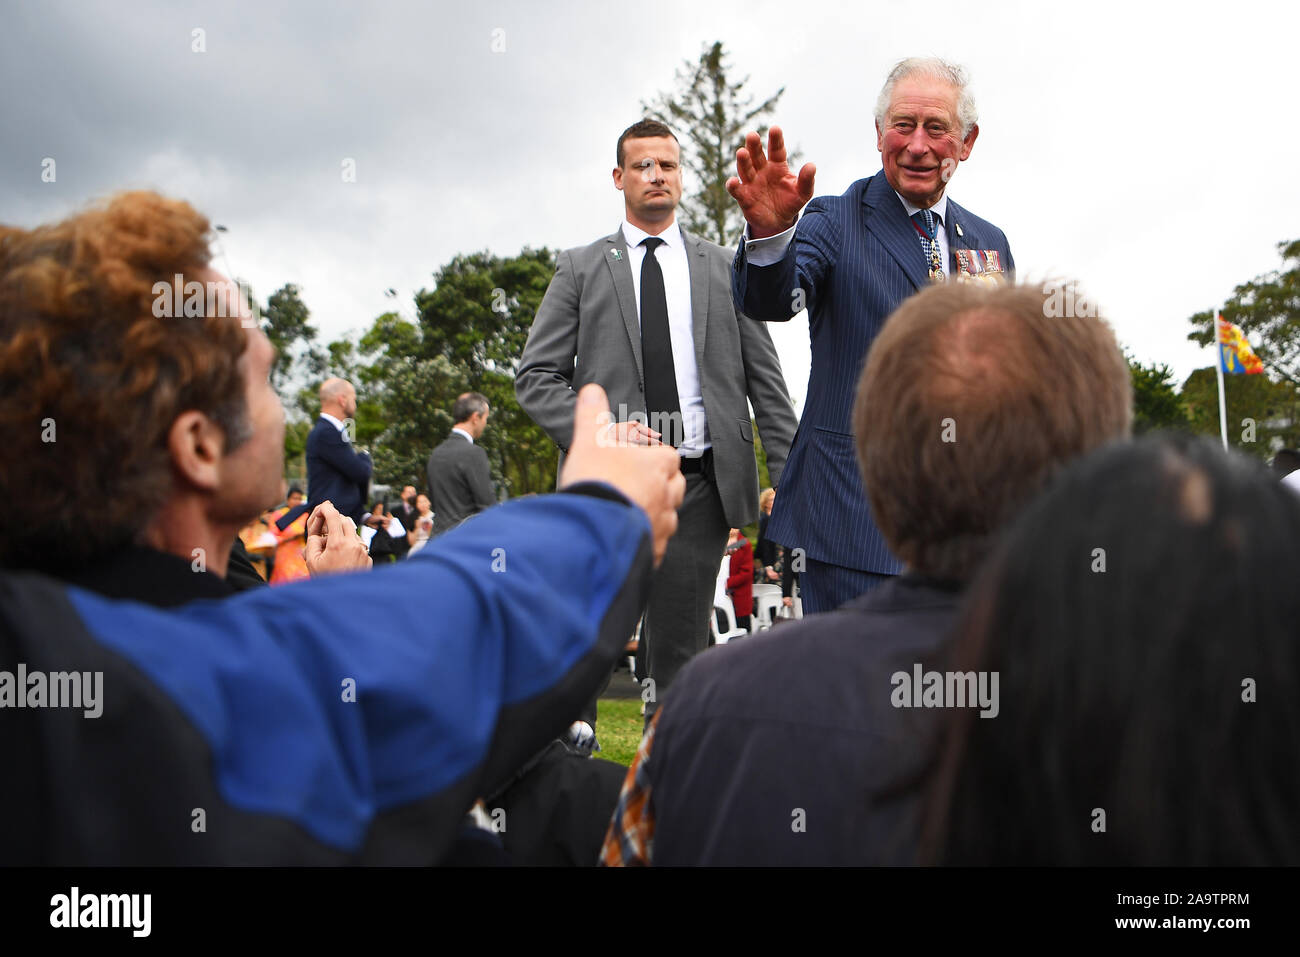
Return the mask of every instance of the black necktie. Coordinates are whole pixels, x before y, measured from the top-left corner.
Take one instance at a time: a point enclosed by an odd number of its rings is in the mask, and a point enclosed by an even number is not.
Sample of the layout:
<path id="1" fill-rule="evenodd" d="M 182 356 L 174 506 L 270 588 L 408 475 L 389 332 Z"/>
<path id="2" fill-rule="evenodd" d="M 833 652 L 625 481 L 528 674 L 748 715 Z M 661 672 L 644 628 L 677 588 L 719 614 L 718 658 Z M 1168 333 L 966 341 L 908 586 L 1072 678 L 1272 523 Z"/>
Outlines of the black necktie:
<path id="1" fill-rule="evenodd" d="M 650 428 L 662 433 L 660 441 L 675 448 L 680 446 L 682 438 L 681 412 L 676 380 L 665 288 L 662 271 L 655 255 L 655 248 L 665 243 L 657 237 L 648 237 L 642 243 L 646 250 L 642 264 L 640 286 L 640 315 L 646 402 Z"/>

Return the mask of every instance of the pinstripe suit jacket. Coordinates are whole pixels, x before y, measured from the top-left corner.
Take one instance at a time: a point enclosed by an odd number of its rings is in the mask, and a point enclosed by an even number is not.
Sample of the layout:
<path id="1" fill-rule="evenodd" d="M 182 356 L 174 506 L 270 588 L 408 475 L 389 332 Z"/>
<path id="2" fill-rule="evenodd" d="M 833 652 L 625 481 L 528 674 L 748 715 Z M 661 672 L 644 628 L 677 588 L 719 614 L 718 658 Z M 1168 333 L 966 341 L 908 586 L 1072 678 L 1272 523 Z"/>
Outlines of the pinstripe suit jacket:
<path id="1" fill-rule="evenodd" d="M 803 547 L 810 559 L 870 572 L 896 575 L 903 567 L 890 552 L 872 518 L 858 468 L 851 424 L 856 387 L 868 348 L 890 313 L 906 298 L 929 284 L 923 251 L 905 209 L 883 172 L 856 182 L 840 197 L 815 197 L 807 207 L 783 260 L 766 268 L 747 264 L 743 238 L 733 264 L 733 296 L 737 311 L 753 319 L 784 322 L 798 312 L 795 290 L 801 288 L 810 323 L 811 367 L 805 407 L 778 492 L 768 530 L 769 538 L 792 547 Z M 1015 268 L 1004 232 L 948 200 L 946 230 L 950 249 L 998 250 L 1006 271 Z"/>

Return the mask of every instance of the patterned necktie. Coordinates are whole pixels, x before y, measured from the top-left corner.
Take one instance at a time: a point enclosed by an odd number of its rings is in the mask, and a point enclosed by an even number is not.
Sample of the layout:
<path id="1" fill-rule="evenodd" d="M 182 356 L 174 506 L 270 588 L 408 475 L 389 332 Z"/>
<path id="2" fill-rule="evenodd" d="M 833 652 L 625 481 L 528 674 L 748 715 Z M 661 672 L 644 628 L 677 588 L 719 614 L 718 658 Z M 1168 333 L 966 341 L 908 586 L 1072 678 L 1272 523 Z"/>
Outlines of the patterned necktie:
<path id="1" fill-rule="evenodd" d="M 641 243 L 646 250 L 642 264 L 640 286 L 640 310 L 643 362 L 645 378 L 645 395 L 650 428 L 662 433 L 660 441 L 675 448 L 681 446 L 682 434 L 680 402 L 677 387 L 663 274 L 654 252 L 664 241 L 656 237 L 649 237 Z"/>
<path id="2" fill-rule="evenodd" d="M 936 283 L 944 280 L 944 273 L 940 246 L 937 239 L 937 227 L 940 222 L 931 209 L 924 209 L 912 215 L 911 218 L 919 234 L 924 256 L 929 270 L 929 278 Z"/>

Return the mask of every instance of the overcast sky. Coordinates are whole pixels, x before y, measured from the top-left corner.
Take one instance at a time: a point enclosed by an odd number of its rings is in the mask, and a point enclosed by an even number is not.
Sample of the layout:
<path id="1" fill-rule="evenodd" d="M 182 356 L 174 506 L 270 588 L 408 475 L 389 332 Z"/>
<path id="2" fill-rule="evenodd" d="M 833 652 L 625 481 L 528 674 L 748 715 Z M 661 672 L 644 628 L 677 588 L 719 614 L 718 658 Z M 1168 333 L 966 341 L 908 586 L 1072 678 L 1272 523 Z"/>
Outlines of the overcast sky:
<path id="1" fill-rule="evenodd" d="M 223 241 L 231 269 L 251 281 L 260 299 L 287 282 L 297 282 L 325 341 L 365 329 L 392 304 L 383 290 L 396 287 L 409 318 L 413 291 L 432 285 L 432 273 L 459 252 L 584 245 L 618 226 L 623 204 L 610 179 L 616 136 L 706 43 L 719 39 L 759 96 L 786 87 L 776 120 L 817 171 L 817 193 L 837 193 L 880 168 L 870 114 L 888 67 L 903 56 L 934 54 L 967 66 L 981 116 L 978 143 L 949 186 L 952 199 L 1005 229 L 1022 277 L 1077 277 L 1139 360 L 1170 363 L 1181 380 L 1212 354 L 1186 341 L 1189 315 L 1225 301 L 1235 285 L 1278 266 L 1276 242 L 1300 236 L 1300 207 L 1293 168 L 1300 162 L 1294 59 L 1300 4 L 1287 3 L 1006 3 L 986 0 L 850 3 L 499 2 L 457 3 L 29 2 L 6 0 L 0 17 L 0 222 L 24 226 L 52 221 L 120 188 L 147 187 L 188 200 L 228 231 Z M 800 408 L 808 371 L 807 328 L 793 323 L 771 328 Z M 46 157 L 57 163 L 55 183 L 40 180 Z M 356 183 L 342 182 L 344 160 L 355 161 Z M 195 29 L 202 29 L 205 52 L 193 52 Z"/>

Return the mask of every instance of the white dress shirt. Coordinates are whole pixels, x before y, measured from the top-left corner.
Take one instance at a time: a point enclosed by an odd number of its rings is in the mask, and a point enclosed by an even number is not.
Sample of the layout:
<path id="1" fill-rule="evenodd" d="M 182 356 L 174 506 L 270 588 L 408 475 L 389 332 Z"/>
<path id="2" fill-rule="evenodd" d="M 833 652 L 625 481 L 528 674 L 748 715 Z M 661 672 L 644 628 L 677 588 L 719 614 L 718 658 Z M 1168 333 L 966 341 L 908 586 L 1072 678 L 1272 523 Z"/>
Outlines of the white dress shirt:
<path id="1" fill-rule="evenodd" d="M 757 267 L 775 264 L 781 260 L 794 236 L 797 224 L 786 230 L 770 237 L 756 239 L 750 238 L 750 230 L 747 223 L 744 232 L 746 242 L 746 260 Z M 940 220 L 936 225 L 936 233 L 945 274 L 951 271 L 951 256 L 946 232 L 947 218 L 947 200 L 946 193 L 930 208 Z M 924 208 L 916 206 L 895 191 L 903 205 L 909 218 Z M 927 271 L 930 258 L 926 255 Z M 920 232 L 916 241 L 920 247 Z"/>
<path id="2" fill-rule="evenodd" d="M 656 249 L 655 256 L 663 275 L 667 306 L 675 376 L 684 430 L 683 442 L 678 451 L 685 457 L 699 457 L 711 444 L 702 396 L 694 346 L 690 275 L 688 253 L 680 229 L 674 221 L 656 237 L 666 243 Z M 640 288 L 641 270 L 647 248 L 639 244 L 651 235 L 625 220 L 622 227 L 627 245 L 637 307 L 638 329 L 640 318 Z"/>
<path id="3" fill-rule="evenodd" d="M 461 435 L 465 438 L 472 444 L 474 444 L 474 438 L 466 431 L 458 427 L 453 427 L 452 431 Z"/>

